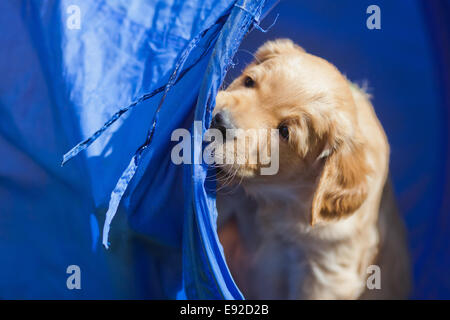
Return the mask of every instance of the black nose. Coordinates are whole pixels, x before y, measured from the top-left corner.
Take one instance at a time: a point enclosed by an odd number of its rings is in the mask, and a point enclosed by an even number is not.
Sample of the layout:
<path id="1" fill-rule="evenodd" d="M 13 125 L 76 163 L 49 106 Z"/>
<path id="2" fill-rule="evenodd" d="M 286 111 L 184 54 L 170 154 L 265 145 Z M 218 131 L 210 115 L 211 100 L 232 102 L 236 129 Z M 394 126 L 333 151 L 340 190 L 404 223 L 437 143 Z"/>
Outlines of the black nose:
<path id="1" fill-rule="evenodd" d="M 227 129 L 232 129 L 234 128 L 230 120 L 230 118 L 227 112 L 223 111 L 218 111 L 212 119 L 210 128 L 219 129 L 225 139 L 226 137 L 226 133 Z"/>

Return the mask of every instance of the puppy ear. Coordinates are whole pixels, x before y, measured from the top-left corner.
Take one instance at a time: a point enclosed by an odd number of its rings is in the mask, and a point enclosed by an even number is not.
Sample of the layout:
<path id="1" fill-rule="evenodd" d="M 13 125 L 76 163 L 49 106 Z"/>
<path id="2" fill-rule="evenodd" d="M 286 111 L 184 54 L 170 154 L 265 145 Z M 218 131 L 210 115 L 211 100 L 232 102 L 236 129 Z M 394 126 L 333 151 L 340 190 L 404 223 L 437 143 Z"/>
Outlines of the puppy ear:
<path id="1" fill-rule="evenodd" d="M 316 191 L 313 198 L 312 207 L 311 225 L 321 222 L 339 218 L 350 215 L 360 207 L 367 197 L 367 183 L 366 178 L 370 171 L 365 158 L 363 146 L 352 144 L 351 147 L 340 148 L 334 151 L 324 159 L 325 163 L 322 171 Z"/>
<path id="2" fill-rule="evenodd" d="M 259 48 L 255 54 L 257 62 L 261 63 L 279 54 L 293 52 L 291 53 L 306 52 L 303 48 L 295 44 L 289 39 L 276 39 L 278 40 L 269 41 Z"/>

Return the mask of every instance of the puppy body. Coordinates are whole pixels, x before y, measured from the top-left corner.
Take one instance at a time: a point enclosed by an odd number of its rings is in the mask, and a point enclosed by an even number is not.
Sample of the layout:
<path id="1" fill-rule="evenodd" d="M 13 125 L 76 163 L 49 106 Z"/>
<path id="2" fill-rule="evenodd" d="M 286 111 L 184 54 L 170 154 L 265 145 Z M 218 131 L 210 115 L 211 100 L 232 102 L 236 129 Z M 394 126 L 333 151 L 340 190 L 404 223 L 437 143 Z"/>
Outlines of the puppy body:
<path id="1" fill-rule="evenodd" d="M 347 299 L 370 298 L 406 298 L 409 288 L 409 263 L 403 227 L 398 215 L 388 178 L 389 147 L 385 134 L 365 93 L 345 79 L 334 67 L 324 60 L 308 54 L 288 40 L 279 40 L 265 44 L 256 54 L 256 61 L 224 92 L 218 94 L 215 112 L 227 110 L 235 128 L 276 128 L 285 123 L 289 125 L 289 140 L 280 141 L 280 169 L 276 175 L 263 177 L 256 173 L 258 166 L 242 164 L 235 172 L 242 180 L 241 186 L 234 194 L 216 196 L 219 215 L 219 234 L 231 272 L 246 297 L 258 299 Z M 367 290 L 366 279 L 373 271 L 369 265 L 378 265 L 381 272 L 381 289 Z M 243 88 L 242 83 L 250 74 L 256 84 L 254 88 Z"/>

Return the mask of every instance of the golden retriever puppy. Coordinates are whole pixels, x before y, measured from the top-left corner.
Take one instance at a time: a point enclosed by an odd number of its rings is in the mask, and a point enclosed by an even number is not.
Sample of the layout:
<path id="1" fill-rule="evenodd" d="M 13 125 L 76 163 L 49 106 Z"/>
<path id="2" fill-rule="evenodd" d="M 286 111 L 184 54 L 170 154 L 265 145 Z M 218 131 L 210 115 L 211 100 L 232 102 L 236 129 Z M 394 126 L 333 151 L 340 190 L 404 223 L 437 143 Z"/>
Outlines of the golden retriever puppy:
<path id="1" fill-rule="evenodd" d="M 217 163 L 221 163 L 219 171 L 223 181 L 234 181 L 234 192 L 217 193 L 218 230 L 228 264 L 236 282 L 246 297 L 252 299 L 324 299 L 407 298 L 410 285 L 410 268 L 404 228 L 398 214 L 388 178 L 389 148 L 386 136 L 366 94 L 342 75 L 334 66 L 323 59 L 309 54 L 289 40 L 269 41 L 256 52 L 255 59 L 229 87 L 218 94 L 211 127 L 227 133 L 229 129 L 277 129 L 278 157 L 278 171 L 274 174 L 261 175 L 261 144 L 247 143 L 244 150 L 235 147 L 238 139 L 226 137 L 214 155 Z M 257 155 L 258 163 L 249 163 L 249 154 Z M 230 155 L 242 161 L 223 161 Z"/>

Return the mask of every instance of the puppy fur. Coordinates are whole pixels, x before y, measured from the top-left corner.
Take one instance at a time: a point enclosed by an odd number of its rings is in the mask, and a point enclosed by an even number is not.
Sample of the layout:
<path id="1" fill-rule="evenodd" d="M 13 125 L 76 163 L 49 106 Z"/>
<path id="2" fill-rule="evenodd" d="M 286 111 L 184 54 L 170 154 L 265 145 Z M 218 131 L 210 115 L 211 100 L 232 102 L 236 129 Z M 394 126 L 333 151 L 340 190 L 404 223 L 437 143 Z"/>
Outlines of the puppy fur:
<path id="1" fill-rule="evenodd" d="M 330 63 L 306 52 L 288 39 L 267 42 L 256 52 L 255 59 L 229 87 L 217 95 L 214 113 L 226 112 L 233 127 L 243 129 L 275 129 L 285 124 L 289 131 L 289 139 L 279 138 L 279 170 L 276 175 L 259 175 L 260 165 L 247 163 L 222 165 L 221 171 L 236 183 L 233 193 L 217 193 L 218 223 L 219 235 L 231 273 L 245 296 L 251 299 L 406 299 L 410 288 L 410 266 L 404 228 L 396 207 L 391 185 L 388 178 L 389 148 L 386 136 L 366 93 L 350 82 Z M 381 289 L 368 289 L 366 285 L 370 265 L 378 265 L 381 271 Z M 245 86 L 248 76 L 253 80 L 253 87 Z M 258 152 L 257 146 L 248 146 L 251 152 Z M 214 155 L 222 160 L 225 155 L 218 152 Z M 237 142 L 225 140 L 224 144 Z"/>

